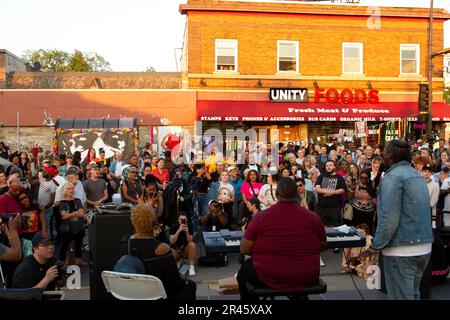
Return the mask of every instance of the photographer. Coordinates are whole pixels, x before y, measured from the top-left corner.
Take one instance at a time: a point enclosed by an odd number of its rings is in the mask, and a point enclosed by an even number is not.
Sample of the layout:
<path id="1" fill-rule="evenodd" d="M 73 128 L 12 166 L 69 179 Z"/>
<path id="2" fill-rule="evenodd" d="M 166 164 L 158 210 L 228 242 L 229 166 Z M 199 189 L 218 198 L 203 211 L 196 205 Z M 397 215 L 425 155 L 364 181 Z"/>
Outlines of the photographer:
<path id="1" fill-rule="evenodd" d="M 58 272 L 58 268 L 55 264 L 56 260 L 54 256 L 55 250 L 54 244 L 51 238 L 43 236 L 42 232 L 39 232 L 34 235 L 32 240 L 33 254 L 26 257 L 20 265 L 19 265 L 14 273 L 12 284 L 13 288 L 39 288 L 43 290 L 55 290 L 58 278 L 63 276 Z"/>
<path id="2" fill-rule="evenodd" d="M 161 222 L 161 218 L 163 213 L 164 208 L 164 204 L 163 199 L 159 192 L 158 191 L 157 182 L 153 178 L 149 177 L 145 179 L 144 184 L 144 188 L 143 201 L 148 204 L 152 206 L 157 216 L 158 221 Z"/>
<path id="3" fill-rule="evenodd" d="M 187 214 L 183 212 L 180 212 L 177 217 L 178 223 L 171 226 L 170 231 L 170 241 L 172 252 L 177 262 L 184 258 L 189 260 L 190 267 L 189 268 L 189 276 L 193 276 L 196 274 L 194 266 L 196 254 L 196 246 L 193 240 L 192 224 L 189 220 L 189 225 L 188 223 Z"/>
<path id="4" fill-rule="evenodd" d="M 227 219 L 223 213 L 223 208 L 221 204 L 216 200 L 211 200 L 209 203 L 208 210 L 207 214 L 203 216 L 200 220 L 201 224 L 205 226 L 204 231 L 210 232 L 215 231 L 226 228 L 228 223 Z"/>
<path id="5" fill-rule="evenodd" d="M 18 214 L 15 219 L 9 219 L 8 222 L 1 220 L 0 231 L 1 235 L 5 234 L 5 235 L 8 240 L 10 247 L 0 243 L 0 261 L 13 262 L 19 262 L 22 257 L 22 252 L 21 243 L 20 239 L 18 235 L 18 230 L 21 218 Z"/>

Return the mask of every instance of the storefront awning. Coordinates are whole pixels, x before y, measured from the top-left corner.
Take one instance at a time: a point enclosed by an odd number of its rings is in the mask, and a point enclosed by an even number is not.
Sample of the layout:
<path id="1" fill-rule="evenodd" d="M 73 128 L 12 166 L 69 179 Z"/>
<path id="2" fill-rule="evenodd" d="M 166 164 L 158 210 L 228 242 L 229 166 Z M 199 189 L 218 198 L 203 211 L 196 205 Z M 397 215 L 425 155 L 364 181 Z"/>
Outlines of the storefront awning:
<path id="1" fill-rule="evenodd" d="M 394 121 L 403 118 L 409 118 L 413 121 L 417 121 L 418 111 L 418 106 L 417 102 L 383 102 L 375 104 L 345 104 L 313 103 L 272 103 L 268 101 L 242 101 L 220 100 L 197 100 L 197 120 L 206 121 L 240 121 L 285 122 L 334 121 L 372 121 L 376 122 L 385 121 Z M 450 105 L 445 103 L 433 103 L 433 121 L 450 121 Z"/>

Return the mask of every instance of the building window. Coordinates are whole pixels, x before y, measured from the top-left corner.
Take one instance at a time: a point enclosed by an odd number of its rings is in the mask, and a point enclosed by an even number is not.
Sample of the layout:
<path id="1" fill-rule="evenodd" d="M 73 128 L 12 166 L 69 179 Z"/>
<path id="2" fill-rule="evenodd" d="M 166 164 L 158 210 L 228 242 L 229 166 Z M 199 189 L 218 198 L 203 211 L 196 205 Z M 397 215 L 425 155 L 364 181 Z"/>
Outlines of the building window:
<path id="1" fill-rule="evenodd" d="M 400 62 L 401 74 L 419 74 L 420 66 L 420 44 L 400 44 Z"/>
<path id="2" fill-rule="evenodd" d="M 215 44 L 215 55 L 216 55 L 215 59 L 216 71 L 238 71 L 237 65 L 238 40 L 222 39 L 216 39 Z"/>
<path id="3" fill-rule="evenodd" d="M 299 52 L 299 45 L 298 41 L 284 41 L 280 40 L 277 42 L 278 46 L 278 67 L 277 72 L 294 72 L 298 73 L 299 71 L 298 63 L 299 57 L 298 58 Z"/>
<path id="4" fill-rule="evenodd" d="M 346 42 L 348 43 L 343 43 L 342 47 L 343 57 L 342 55 L 343 65 L 343 74 L 363 74 L 363 43 L 352 43 Z"/>

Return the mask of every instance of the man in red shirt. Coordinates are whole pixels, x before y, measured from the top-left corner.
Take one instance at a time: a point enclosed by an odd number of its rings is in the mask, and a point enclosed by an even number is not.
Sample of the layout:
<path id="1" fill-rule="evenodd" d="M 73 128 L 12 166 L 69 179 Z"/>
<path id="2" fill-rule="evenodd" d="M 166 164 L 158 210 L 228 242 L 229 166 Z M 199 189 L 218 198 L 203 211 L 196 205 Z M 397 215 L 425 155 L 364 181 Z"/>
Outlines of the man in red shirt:
<path id="1" fill-rule="evenodd" d="M 244 263 L 238 273 L 237 278 L 242 300 L 257 300 L 255 296 L 249 293 L 245 283 L 248 282 L 257 287 L 266 286 L 285 292 L 297 292 L 318 282 L 320 271 L 320 252 L 326 248 L 326 234 L 324 225 L 318 215 L 300 206 L 296 183 L 291 178 L 282 178 L 278 184 L 276 191 L 276 196 L 279 202 L 270 208 L 255 215 L 248 227 L 241 242 L 241 254 L 253 256 Z"/>
<path id="2" fill-rule="evenodd" d="M 0 196 L 0 216 L 5 213 L 18 213 L 23 212 L 17 199 L 18 196 L 22 190 L 22 184 L 20 179 L 17 174 L 12 174 L 8 180 L 8 188 L 9 188 L 8 192 Z"/>

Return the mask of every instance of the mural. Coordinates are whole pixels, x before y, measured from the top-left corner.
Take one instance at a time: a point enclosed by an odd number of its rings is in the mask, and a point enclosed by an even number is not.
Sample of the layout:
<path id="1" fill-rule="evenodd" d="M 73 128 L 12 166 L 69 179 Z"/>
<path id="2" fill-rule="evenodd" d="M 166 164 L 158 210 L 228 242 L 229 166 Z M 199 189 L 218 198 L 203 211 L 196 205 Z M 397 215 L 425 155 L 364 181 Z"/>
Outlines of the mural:
<path id="1" fill-rule="evenodd" d="M 100 148 L 105 149 L 105 158 L 110 158 L 114 156 L 116 151 L 121 151 L 123 155 L 123 159 L 126 159 L 129 155 L 134 153 L 138 142 L 137 137 L 137 130 L 130 129 L 92 130 L 62 130 L 58 129 L 56 133 L 57 153 L 60 154 L 74 154 L 74 152 L 79 151 L 83 160 L 86 156 L 90 148 L 95 149 L 97 155 Z"/>

